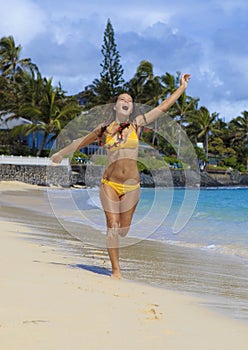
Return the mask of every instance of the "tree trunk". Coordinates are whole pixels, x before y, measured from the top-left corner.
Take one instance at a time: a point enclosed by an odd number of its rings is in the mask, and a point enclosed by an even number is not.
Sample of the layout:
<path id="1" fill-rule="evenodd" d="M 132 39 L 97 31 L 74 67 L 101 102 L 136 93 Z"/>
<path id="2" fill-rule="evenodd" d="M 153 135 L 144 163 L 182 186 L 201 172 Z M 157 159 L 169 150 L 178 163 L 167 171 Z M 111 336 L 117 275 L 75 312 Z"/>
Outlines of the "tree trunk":
<path id="1" fill-rule="evenodd" d="M 208 160 L 208 131 L 206 134 L 206 140 L 205 138 L 206 142 L 206 157 Z"/>
<path id="2" fill-rule="evenodd" d="M 181 115 L 180 117 L 179 123 L 178 136 L 178 145 L 177 154 L 177 158 L 180 159 L 180 155 L 181 141 Z"/>
<path id="3" fill-rule="evenodd" d="M 37 153 L 37 156 L 40 156 L 41 153 L 44 148 L 46 142 L 48 137 L 48 135 L 45 131 L 43 137 L 41 144 Z"/>

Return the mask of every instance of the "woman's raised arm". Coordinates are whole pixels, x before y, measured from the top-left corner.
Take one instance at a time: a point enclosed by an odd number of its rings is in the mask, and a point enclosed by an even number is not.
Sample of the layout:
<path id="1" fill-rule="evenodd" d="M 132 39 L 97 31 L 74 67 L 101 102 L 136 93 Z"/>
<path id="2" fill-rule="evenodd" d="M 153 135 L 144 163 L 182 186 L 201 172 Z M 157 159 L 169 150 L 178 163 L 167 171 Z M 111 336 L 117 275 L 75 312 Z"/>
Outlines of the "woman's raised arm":
<path id="1" fill-rule="evenodd" d="M 140 115 L 135 118 L 136 122 L 138 126 L 143 126 L 151 123 L 166 112 L 178 99 L 183 93 L 186 89 L 190 78 L 190 74 L 183 74 L 180 80 L 180 86 L 167 98 L 159 105 L 143 115 Z"/>

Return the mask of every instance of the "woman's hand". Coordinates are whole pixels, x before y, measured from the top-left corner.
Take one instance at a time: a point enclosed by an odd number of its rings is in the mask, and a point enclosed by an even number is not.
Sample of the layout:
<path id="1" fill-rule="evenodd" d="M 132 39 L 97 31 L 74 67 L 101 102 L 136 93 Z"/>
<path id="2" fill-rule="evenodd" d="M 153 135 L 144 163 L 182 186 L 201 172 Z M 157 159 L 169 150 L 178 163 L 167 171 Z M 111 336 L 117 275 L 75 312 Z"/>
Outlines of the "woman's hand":
<path id="1" fill-rule="evenodd" d="M 51 164 L 53 165 L 57 165 L 61 163 L 63 159 L 63 156 L 58 152 L 54 154 L 53 154 L 51 158 Z"/>
<path id="2" fill-rule="evenodd" d="M 187 88 L 188 82 L 190 79 L 191 75 L 186 73 L 187 74 L 183 74 L 180 80 L 180 85 L 185 87 L 186 88 Z"/>

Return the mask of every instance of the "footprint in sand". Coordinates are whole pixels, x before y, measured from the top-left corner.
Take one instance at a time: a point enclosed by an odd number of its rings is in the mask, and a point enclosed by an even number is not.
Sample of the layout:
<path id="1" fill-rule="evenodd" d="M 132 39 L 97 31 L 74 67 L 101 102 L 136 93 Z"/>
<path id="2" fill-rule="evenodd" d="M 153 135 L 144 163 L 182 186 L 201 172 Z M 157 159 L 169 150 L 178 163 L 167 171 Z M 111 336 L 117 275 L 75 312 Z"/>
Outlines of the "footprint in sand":
<path id="1" fill-rule="evenodd" d="M 162 314 L 163 313 L 159 312 L 157 308 L 160 306 L 157 304 L 149 304 L 147 309 L 140 311 L 143 313 L 148 315 L 150 315 L 145 318 L 148 320 L 159 320 L 161 318 Z"/>
<path id="2" fill-rule="evenodd" d="M 23 324 L 35 324 L 36 325 L 42 323 L 46 323 L 50 321 L 47 320 L 25 320 L 24 319 Z"/>

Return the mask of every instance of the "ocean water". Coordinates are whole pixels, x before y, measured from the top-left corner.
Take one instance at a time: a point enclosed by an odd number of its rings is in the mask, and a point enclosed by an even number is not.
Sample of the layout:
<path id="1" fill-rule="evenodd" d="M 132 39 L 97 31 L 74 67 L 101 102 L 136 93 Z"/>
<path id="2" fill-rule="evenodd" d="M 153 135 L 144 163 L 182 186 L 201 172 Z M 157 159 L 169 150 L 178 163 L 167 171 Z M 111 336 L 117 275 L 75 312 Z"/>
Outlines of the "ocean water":
<path id="1" fill-rule="evenodd" d="M 248 193 L 248 188 L 183 189 L 151 188 L 142 188 L 139 203 L 136 210 L 128 237 L 121 239 L 120 262 L 123 276 L 131 280 L 173 290 L 203 298 L 202 303 L 219 312 L 248 323 Z M 79 267 L 106 274 L 110 274 L 109 265 L 106 271 L 106 264 L 109 260 L 105 247 L 105 220 L 99 197 L 99 192 L 98 188 L 87 189 L 49 190 L 49 201 L 55 215 L 59 219 L 62 226 L 72 236 L 81 241 L 87 249 L 83 250 L 77 246 L 72 246 L 68 249 L 81 260 Z M 88 232 L 83 225 L 87 225 L 97 230 L 98 234 L 94 235 Z M 64 246 L 63 239 L 61 245 Z"/>
<path id="2" fill-rule="evenodd" d="M 141 240 L 153 240 L 179 246 L 188 247 L 200 250 L 212 251 L 229 256 L 234 256 L 248 263 L 248 188 L 188 189 L 142 188 L 140 198 L 128 236 L 137 238 Z M 105 220 L 99 197 L 99 192 L 97 188 L 91 189 L 49 190 L 50 203 L 56 216 L 68 222 L 74 222 L 86 224 L 105 233 Z M 83 240 L 83 234 L 76 237 Z M 123 240 L 122 245 L 130 244 Z M 65 228 L 70 231 L 69 223 Z"/>

